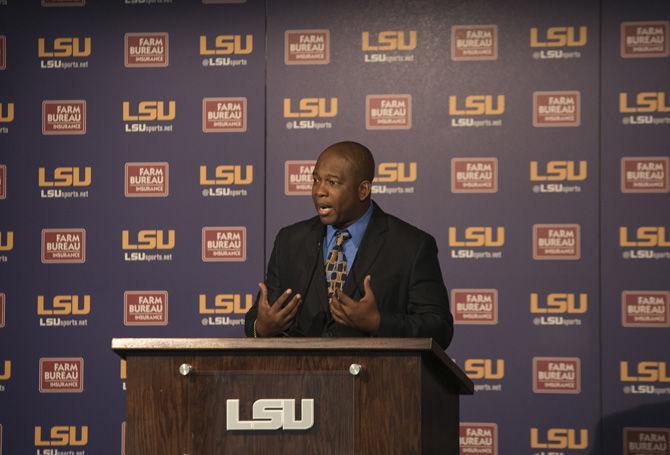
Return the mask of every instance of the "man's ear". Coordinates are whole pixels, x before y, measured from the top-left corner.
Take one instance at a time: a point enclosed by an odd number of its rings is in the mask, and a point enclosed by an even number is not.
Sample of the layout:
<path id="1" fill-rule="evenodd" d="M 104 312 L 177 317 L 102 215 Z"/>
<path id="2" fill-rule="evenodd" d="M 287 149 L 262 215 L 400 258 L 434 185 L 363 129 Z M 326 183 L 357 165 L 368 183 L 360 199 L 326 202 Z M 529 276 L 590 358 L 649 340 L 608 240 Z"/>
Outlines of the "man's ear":
<path id="1" fill-rule="evenodd" d="M 359 185 L 358 191 L 359 201 L 363 201 L 369 197 L 371 192 L 371 182 L 367 180 L 363 180 Z"/>

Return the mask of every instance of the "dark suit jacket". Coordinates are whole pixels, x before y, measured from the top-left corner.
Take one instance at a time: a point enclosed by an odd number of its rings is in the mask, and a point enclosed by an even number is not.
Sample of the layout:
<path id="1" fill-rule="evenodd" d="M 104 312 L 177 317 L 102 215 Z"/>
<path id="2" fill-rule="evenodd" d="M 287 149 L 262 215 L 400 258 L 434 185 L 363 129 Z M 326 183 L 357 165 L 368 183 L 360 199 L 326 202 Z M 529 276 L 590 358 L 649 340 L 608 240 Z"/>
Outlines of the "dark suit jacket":
<path id="1" fill-rule="evenodd" d="M 351 269 L 342 291 L 357 301 L 364 295 L 363 279 L 369 274 L 381 317 L 379 331 L 372 336 L 387 337 L 432 337 L 445 349 L 453 335 L 453 321 L 437 255 L 437 246 L 433 237 L 417 228 L 383 211 L 374 203 L 374 210 Z M 277 234 L 269 263 L 265 282 L 268 289 L 268 299 L 271 305 L 288 288 L 302 295 L 303 301 L 294 322 L 287 332 L 287 336 L 326 336 L 353 337 L 370 335 L 336 323 L 329 312 L 322 245 L 326 229 L 317 216 L 284 228 Z M 247 336 L 252 336 L 258 300 L 246 315 L 245 330 Z"/>

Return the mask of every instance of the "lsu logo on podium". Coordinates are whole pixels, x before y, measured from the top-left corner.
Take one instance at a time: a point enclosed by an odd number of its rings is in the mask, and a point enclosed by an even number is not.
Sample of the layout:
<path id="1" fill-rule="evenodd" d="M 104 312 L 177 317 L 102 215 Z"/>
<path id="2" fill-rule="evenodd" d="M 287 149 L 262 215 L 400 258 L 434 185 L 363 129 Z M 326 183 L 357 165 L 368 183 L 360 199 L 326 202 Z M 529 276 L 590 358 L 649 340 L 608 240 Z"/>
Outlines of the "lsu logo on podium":
<path id="1" fill-rule="evenodd" d="M 541 430 L 533 426 L 530 430 L 530 447 L 533 449 L 559 449 L 584 450 L 589 447 L 589 433 L 588 429 L 561 428 L 549 428 L 545 430 Z"/>
<path id="2" fill-rule="evenodd" d="M 10 123 L 14 121 L 15 113 L 15 103 L 10 102 L 8 103 L 0 103 L 0 123 Z"/>
<path id="3" fill-rule="evenodd" d="M 80 295 L 54 295 L 49 303 L 47 303 L 44 295 L 37 295 L 37 314 L 40 316 L 80 316 L 90 314 L 91 308 L 91 295 L 83 295 L 80 302 Z"/>
<path id="4" fill-rule="evenodd" d="M 622 22 L 620 33 L 621 37 L 620 52 L 622 58 L 661 58 L 670 56 L 670 49 L 669 45 L 670 33 L 670 21 L 644 21 Z"/>
<path id="5" fill-rule="evenodd" d="M 291 98 L 285 98 L 283 102 L 283 112 L 284 118 L 333 118 L 337 116 L 338 112 L 338 98 L 333 97 L 329 98 L 303 98 L 299 99 L 296 106 L 294 102 Z"/>
<path id="6" fill-rule="evenodd" d="M 530 30 L 530 48 L 550 48 L 573 47 L 582 47 L 586 45 L 588 40 L 588 28 L 585 26 L 574 27 L 576 26 L 552 26 L 541 32 L 539 27 L 532 27 Z"/>
<path id="7" fill-rule="evenodd" d="M 310 195 L 313 182 L 313 173 L 316 161 L 314 160 L 287 160 L 284 167 L 285 175 L 284 194 L 290 196 L 301 196 Z"/>
<path id="8" fill-rule="evenodd" d="M 464 371 L 471 380 L 481 379 L 486 380 L 499 380 L 505 377 L 505 359 L 478 359 L 474 358 L 472 359 L 466 359 L 464 363 Z"/>
<path id="9" fill-rule="evenodd" d="M 91 37 L 85 37 L 81 39 L 78 37 L 57 37 L 49 40 L 41 36 L 38 40 L 38 58 L 66 58 L 70 57 L 77 58 L 84 58 L 91 56 Z"/>
<path id="10" fill-rule="evenodd" d="M 57 425 L 49 427 L 34 426 L 34 443 L 35 447 L 76 447 L 80 448 L 86 446 L 89 441 L 89 429 L 87 425 L 79 426 Z M 54 450 L 54 454 L 59 453 Z M 46 454 L 45 450 L 43 453 Z"/>
<path id="11" fill-rule="evenodd" d="M 497 25 L 456 25 L 451 27 L 451 59 L 455 61 L 465 61 L 496 60 L 498 57 L 498 30 Z"/>

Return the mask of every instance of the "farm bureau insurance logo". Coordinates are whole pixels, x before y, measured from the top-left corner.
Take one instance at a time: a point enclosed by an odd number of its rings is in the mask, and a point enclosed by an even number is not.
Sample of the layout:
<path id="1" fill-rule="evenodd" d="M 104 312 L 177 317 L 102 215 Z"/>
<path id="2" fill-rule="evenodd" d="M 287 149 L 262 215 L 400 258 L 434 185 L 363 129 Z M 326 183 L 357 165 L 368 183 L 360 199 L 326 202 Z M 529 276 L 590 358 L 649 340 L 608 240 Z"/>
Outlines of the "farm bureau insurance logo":
<path id="1" fill-rule="evenodd" d="M 132 235 L 130 230 L 122 230 L 122 249 L 124 253 L 124 261 L 129 262 L 163 262 L 172 261 L 173 257 L 173 251 L 176 245 L 176 231 L 172 229 L 167 230 L 149 229 L 141 229 Z"/>
<path id="2" fill-rule="evenodd" d="M 167 101 L 151 100 L 144 100 L 132 105 L 129 101 L 122 101 L 122 113 L 125 133 L 142 133 L 147 134 L 168 132 L 172 132 L 174 128 L 172 121 L 176 119 L 176 101 L 172 100 Z"/>
<path id="3" fill-rule="evenodd" d="M 373 194 L 413 194 L 415 190 L 413 183 L 417 181 L 417 162 L 385 162 L 379 163 L 376 175 L 373 180 L 371 189 Z"/>
<path id="4" fill-rule="evenodd" d="M 6 134 L 9 132 L 9 128 L 5 125 L 12 123 L 14 121 L 15 113 L 15 103 L 10 102 L 8 103 L 0 103 L 0 134 Z"/>
<path id="5" fill-rule="evenodd" d="M 670 428 L 652 427 L 623 427 L 623 441 L 624 439 L 623 455 L 670 455 Z"/>
<path id="6" fill-rule="evenodd" d="M 568 160 L 554 160 L 544 162 L 541 166 L 539 161 L 530 161 L 530 181 L 534 183 L 531 190 L 535 193 L 578 193 L 582 191 L 582 185 L 576 183 L 586 181 L 588 177 L 588 166 L 587 161 L 583 160 L 578 161 Z"/>
<path id="7" fill-rule="evenodd" d="M 41 230 L 41 261 L 45 264 L 59 264 L 82 263 L 86 263 L 86 230 L 82 228 L 64 229 L 52 229 L 46 228 Z"/>
<path id="8" fill-rule="evenodd" d="M 324 98 L 310 97 L 312 98 L 300 98 L 296 103 L 290 98 L 284 98 L 283 105 L 283 117 L 288 120 L 286 123 L 286 130 L 310 130 L 331 129 L 334 124 L 330 121 L 318 121 L 315 119 L 334 119 L 338 113 L 338 97 Z"/>
<path id="9" fill-rule="evenodd" d="M 38 40 L 38 55 L 41 69 L 63 69 L 63 70 L 88 68 L 89 62 L 85 59 L 91 56 L 91 37 L 58 37 L 49 39 L 41 36 Z"/>
<path id="10" fill-rule="evenodd" d="M 458 325 L 494 325 L 498 323 L 498 289 L 452 289 L 450 299 L 452 313 L 454 316 L 454 323 Z"/>
<path id="11" fill-rule="evenodd" d="M 247 253 L 247 242 L 246 227 L 242 226 L 236 227 L 202 227 L 202 260 L 205 262 L 241 262 L 246 261 Z"/>
<path id="12" fill-rule="evenodd" d="M 416 59 L 413 52 L 417 46 L 417 31 L 387 30 L 376 33 L 372 33 L 368 31 L 362 32 L 361 43 L 361 48 L 363 52 L 363 60 L 367 63 L 393 63 L 412 62 Z"/>
<path id="13" fill-rule="evenodd" d="M 621 22 L 621 35 L 620 52 L 622 58 L 639 58 L 668 57 L 670 54 L 670 48 L 668 42 L 670 36 L 669 32 L 670 28 L 670 21 L 644 21 L 640 22 Z"/>
<path id="14" fill-rule="evenodd" d="M 44 100 L 42 103 L 42 135 L 81 135 L 86 134 L 86 100 Z"/>
<path id="15" fill-rule="evenodd" d="M 588 39 L 588 28 L 585 26 L 553 26 L 545 29 L 533 26 L 530 30 L 530 47 L 535 50 L 532 53 L 532 57 L 537 60 L 574 59 L 581 58 L 582 54 L 577 50 L 572 51 L 567 49 L 584 47 L 587 43 Z"/>
<path id="16" fill-rule="evenodd" d="M 288 196 L 304 196 L 311 195 L 311 191 L 313 182 L 313 173 L 316 161 L 314 160 L 286 160 L 284 167 L 285 172 L 284 187 L 284 194 Z"/>
<path id="17" fill-rule="evenodd" d="M 124 193 L 125 197 L 167 197 L 169 194 L 169 163 L 165 162 L 127 162 L 124 166 Z"/>
<path id="18" fill-rule="evenodd" d="M 451 28 L 451 59 L 455 61 L 497 60 L 498 56 L 498 30 L 496 25 L 456 25 Z"/>
<path id="19" fill-rule="evenodd" d="M 366 95 L 366 130 L 412 129 L 412 96 L 408 94 L 390 94 L 386 95 Z"/>
<path id="20" fill-rule="evenodd" d="M 287 65 L 309 65 L 326 64 L 330 63 L 330 34 L 329 30 L 323 29 L 313 29 L 309 30 L 289 30 L 285 31 L 285 40 L 284 63 Z"/>
<path id="21" fill-rule="evenodd" d="M 493 95 L 469 95 L 459 98 L 460 97 L 452 94 L 449 98 L 449 106 L 450 126 L 455 127 L 493 127 L 502 126 L 502 119 L 498 117 L 505 113 L 505 95 L 498 95 L 494 97 Z"/>
<path id="22" fill-rule="evenodd" d="M 84 389 L 84 358 L 39 358 L 39 389 L 40 393 L 82 393 Z"/>
<path id="23" fill-rule="evenodd" d="M 485 391 L 502 392 L 502 380 L 505 376 L 505 359 L 477 358 L 465 359 L 463 370 L 474 383 L 475 391 L 481 392 Z"/>
<path id="24" fill-rule="evenodd" d="M 247 132 L 247 97 L 238 97 L 234 98 L 228 97 L 226 98 L 204 98 L 202 102 L 202 129 L 204 133 Z"/>
<path id="25" fill-rule="evenodd" d="M 498 455 L 498 427 L 496 423 L 483 423 L 461 422 L 459 425 L 459 440 L 460 450 L 459 455 Z"/>
<path id="26" fill-rule="evenodd" d="M 37 449 L 36 455 L 85 455 L 86 453 L 83 448 L 87 446 L 89 439 L 88 425 L 84 425 L 80 427 L 67 425 L 55 425 L 50 427 L 34 426 L 34 445 Z M 72 450 L 61 450 L 67 446 Z"/>
<path id="27" fill-rule="evenodd" d="M 4 35 L 0 35 L 0 70 L 5 70 L 6 68 L 6 36 Z"/>
<path id="28" fill-rule="evenodd" d="M 670 157 L 621 157 L 621 193 L 666 193 L 670 192 Z"/>
<path id="29" fill-rule="evenodd" d="M 668 94 L 664 91 L 632 92 L 634 93 L 623 92 L 619 93 L 619 112 L 624 115 L 621 120 L 623 125 L 637 126 L 654 125 L 666 125 L 670 124 L 670 106 L 668 103 Z"/>
<path id="30" fill-rule="evenodd" d="M 48 171 L 46 167 L 38 167 L 38 185 L 40 189 L 40 197 L 43 199 L 71 199 L 88 198 L 90 191 L 81 189 L 90 187 L 92 183 L 92 169 L 90 166 L 78 167 L 64 167 L 55 167 Z"/>
<path id="31" fill-rule="evenodd" d="M 625 384 L 622 391 L 627 394 L 666 395 L 670 395 L 670 379 L 667 361 L 655 361 L 644 360 L 642 361 L 620 361 L 620 381 Z M 628 385 L 627 383 L 633 383 Z"/>
<path id="32" fill-rule="evenodd" d="M 200 323 L 204 326 L 244 326 L 245 315 L 254 303 L 254 295 L 250 293 L 242 294 L 226 294 L 225 293 L 212 295 L 200 294 L 198 302 L 198 313 L 202 318 Z"/>
<path id="33" fill-rule="evenodd" d="M 619 246 L 624 249 L 622 252 L 622 257 L 627 260 L 636 259 L 644 260 L 653 259 L 670 259 L 670 234 L 666 226 L 638 226 L 637 228 L 629 226 L 619 226 Z"/>
<path id="34" fill-rule="evenodd" d="M 532 361 L 533 367 L 533 393 L 562 394 L 577 394 L 581 393 L 581 362 L 579 358 L 563 357 L 533 357 Z"/>
<path id="35" fill-rule="evenodd" d="M 37 314 L 39 317 L 39 327 L 84 327 L 88 326 L 88 319 L 85 318 L 91 313 L 91 295 L 87 294 L 85 295 L 55 295 L 48 299 L 43 295 L 37 295 Z"/>
<path id="36" fill-rule="evenodd" d="M 642 291 L 624 290 L 621 295 L 622 317 L 622 327 L 670 327 L 670 291 L 654 291 L 650 290 Z"/>
<path id="37" fill-rule="evenodd" d="M 169 37 L 168 33 L 160 32 L 162 33 L 126 33 L 124 36 L 124 61 L 125 67 L 134 68 L 167 67 L 169 64 Z"/>
<path id="38" fill-rule="evenodd" d="M 237 34 L 235 35 L 216 35 L 213 39 L 209 39 L 207 35 L 201 35 L 199 41 L 199 54 L 202 58 L 202 67 L 236 67 L 249 65 L 246 57 L 253 52 L 253 34 L 247 34 L 243 35 Z"/>
<path id="39" fill-rule="evenodd" d="M 478 157 L 474 158 L 451 158 L 451 193 L 494 193 L 498 192 L 498 162 L 497 158 L 491 157 Z"/>
<path id="40" fill-rule="evenodd" d="M 164 290 L 159 291 L 124 291 L 124 326 L 164 326 L 168 325 L 168 292 Z"/>
<path id="41" fill-rule="evenodd" d="M 453 226 L 448 227 L 448 244 L 450 248 L 450 258 L 455 259 L 500 259 L 503 255 L 503 251 L 499 249 L 505 246 L 505 226 L 468 226 L 463 229 Z"/>
<path id="42" fill-rule="evenodd" d="M 6 199 L 7 191 L 7 167 L 4 165 L 0 165 L 0 200 L 2 200 Z"/>
<path id="43" fill-rule="evenodd" d="M 222 164 L 214 166 L 200 165 L 199 172 L 199 182 L 202 189 L 201 193 L 203 197 L 244 197 L 248 195 L 248 191 L 244 187 L 253 184 L 253 165 L 247 164 L 248 165 L 236 164 L 234 165 Z"/>
<path id="44" fill-rule="evenodd" d="M 530 312 L 533 316 L 533 324 L 537 326 L 581 326 L 583 323 L 582 317 L 588 312 L 588 305 L 589 297 L 587 293 L 571 293 L 557 292 L 542 294 L 534 292 L 530 294 Z"/>
<path id="45" fill-rule="evenodd" d="M 533 127 L 576 127 L 581 125 L 580 91 L 558 91 L 554 92 L 546 91 L 538 91 L 533 93 Z"/>
<path id="46" fill-rule="evenodd" d="M 538 452 L 533 452 L 533 455 L 543 455 L 547 454 L 556 455 L 573 455 L 575 450 L 586 450 L 589 446 L 589 434 L 588 429 L 564 428 L 549 428 L 542 430 L 536 427 L 531 427 L 530 432 L 530 448 L 535 449 L 543 449 Z M 566 448 L 570 452 L 564 452 Z"/>
<path id="47" fill-rule="evenodd" d="M 533 227 L 533 260 L 579 260 L 581 257 L 580 224 L 535 224 Z"/>

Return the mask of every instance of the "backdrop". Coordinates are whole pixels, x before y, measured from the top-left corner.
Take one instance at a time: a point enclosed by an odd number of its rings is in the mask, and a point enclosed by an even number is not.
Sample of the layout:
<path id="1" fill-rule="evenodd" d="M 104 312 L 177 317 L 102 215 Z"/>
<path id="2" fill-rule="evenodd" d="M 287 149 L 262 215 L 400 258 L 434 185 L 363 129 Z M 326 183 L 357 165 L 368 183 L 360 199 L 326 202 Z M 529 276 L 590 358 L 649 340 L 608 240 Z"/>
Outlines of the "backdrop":
<path id="1" fill-rule="evenodd" d="M 670 434 L 670 110 L 669 5 L 667 1 L 544 1 L 368 0 L 328 2 L 261 0 L 66 0 L 0 1 L 0 454 L 117 454 L 123 450 L 125 366 L 109 348 L 113 337 L 242 337 L 242 325 L 279 227 L 314 215 L 309 196 L 313 163 L 321 149 L 338 140 L 360 141 L 372 149 L 378 164 L 373 197 L 385 209 L 435 235 L 456 324 L 455 339 L 447 351 L 475 382 L 477 394 L 462 399 L 461 454 L 585 454 L 668 455 Z"/>

